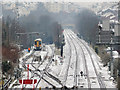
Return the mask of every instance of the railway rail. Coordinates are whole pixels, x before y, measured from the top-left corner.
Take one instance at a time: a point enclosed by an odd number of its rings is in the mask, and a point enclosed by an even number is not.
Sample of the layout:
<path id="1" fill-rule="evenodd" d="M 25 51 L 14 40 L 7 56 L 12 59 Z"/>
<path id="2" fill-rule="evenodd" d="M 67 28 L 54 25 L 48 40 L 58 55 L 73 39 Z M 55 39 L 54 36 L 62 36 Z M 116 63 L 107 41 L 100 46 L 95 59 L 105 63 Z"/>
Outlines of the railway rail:
<path id="1" fill-rule="evenodd" d="M 34 76 L 34 74 L 38 76 L 40 78 L 36 86 L 37 89 L 39 82 L 42 81 L 40 80 L 44 78 L 43 77 L 44 73 L 41 73 L 42 71 L 38 69 L 44 62 L 45 61 L 45 57 L 42 61 L 42 63 L 37 66 L 39 67 L 35 67 L 33 64 L 33 59 L 31 65 L 35 70 L 28 69 L 33 73 L 33 76 L 29 79 L 32 79 Z M 39 71 L 40 73 L 41 74 L 35 73 L 35 71 Z M 46 55 L 47 57 L 48 53 L 48 51 Z M 48 64 L 45 66 L 48 67 Z M 33 52 L 32 55 L 34 54 Z M 28 57 L 27 60 L 29 59 Z M 44 80 L 46 81 L 45 78 Z M 25 87 L 27 86 L 26 84 Z M 26 66 L 25 68 L 27 68 Z M 51 63 L 51 62 L 50 61 L 50 63 Z M 50 85 L 51 85 L 51 84 L 50 83 Z M 54 85 L 53 84 L 53 86 L 54 86 Z"/>
<path id="2" fill-rule="evenodd" d="M 39 86 L 41 80 L 43 80 L 49 84 L 47 85 L 53 86 L 51 87 L 55 88 L 60 85 L 62 87 L 60 88 L 66 87 L 67 81 L 69 77 L 68 75 L 70 74 L 69 71 L 71 66 L 73 62 L 75 62 L 73 66 L 74 66 L 74 72 L 72 72 L 72 75 L 74 75 L 74 79 L 71 79 L 75 81 L 71 81 L 74 83 L 73 86 L 71 85 L 74 89 L 75 86 L 76 88 L 80 85 L 78 83 L 81 81 L 77 81 L 82 78 L 81 77 L 77 77 L 79 76 L 79 71 L 82 70 L 84 70 L 84 77 L 86 77 L 85 79 L 83 78 L 81 79 L 85 80 L 86 80 L 88 89 L 94 88 L 93 87 L 92 80 L 90 74 L 91 76 L 91 74 L 90 70 L 88 66 L 89 62 L 88 62 L 90 59 L 90 63 L 92 66 L 92 71 L 94 71 L 94 77 L 96 81 L 97 79 L 97 87 L 98 85 L 101 89 L 102 88 L 106 89 L 106 86 L 96 67 L 96 64 L 92 56 L 92 54 L 88 46 L 79 38 L 71 31 L 66 30 L 64 34 L 65 34 L 67 42 L 69 45 L 69 52 L 70 54 L 68 58 L 70 60 L 67 63 L 67 67 L 65 71 L 65 75 L 64 79 L 65 79 L 63 83 L 56 77 L 49 73 L 48 71 L 49 67 L 51 64 L 53 60 L 52 59 L 54 56 L 54 52 L 52 52 L 52 54 L 50 58 L 48 58 L 48 61 L 50 62 L 45 63 L 45 66 L 43 70 L 41 70 L 39 69 L 42 64 L 43 66 L 43 62 L 44 63 L 46 59 L 44 58 L 40 64 L 39 62 L 37 66 L 35 66 L 33 65 L 38 63 L 34 63 L 33 60 L 29 63 L 34 69 L 29 69 L 32 74 L 33 72 L 33 74 L 30 78 L 30 79 L 34 78 L 35 75 L 39 77 L 39 79 L 36 85 L 36 88 L 38 88 L 38 84 Z M 26 68 L 28 68 L 25 65 L 27 60 L 33 55 L 35 51 L 31 51 L 33 52 L 28 56 L 27 56 L 22 60 L 26 62 L 24 64 L 23 62 L 23 67 Z M 82 59 L 80 61 L 79 53 L 79 49 L 82 50 L 81 51 L 81 55 Z M 82 64 L 84 65 L 80 67 L 78 63 L 84 63 Z M 72 54 L 74 53 L 75 54 L 74 58 L 72 58 Z M 72 52 L 72 47 L 75 50 L 73 51 Z M 27 86 L 26 84 L 24 88 Z M 45 55 L 48 55 L 48 51 L 47 54 Z M 80 48 L 78 49 L 77 47 L 78 47 Z M 89 60 L 86 59 L 89 58 Z M 101 69 L 100 66 L 99 68 Z M 82 69 L 80 68 L 82 67 Z"/>
<path id="3" fill-rule="evenodd" d="M 71 47 L 70 44 L 72 41 L 72 45 L 73 44 L 76 56 L 75 65 L 74 78 L 74 83 L 73 88 L 77 88 L 78 84 L 78 74 L 79 74 L 77 69 L 78 67 L 78 62 L 79 58 L 78 60 L 79 53 L 78 55 L 77 49 L 72 39 L 71 40 L 70 42 L 67 38 L 67 42 L 68 41 L 70 47 Z M 69 34 L 65 34 L 70 38 L 72 38 Z M 71 58 L 71 54 L 69 60 L 70 58 L 69 62 L 70 61 L 72 60 L 70 59 L 74 60 Z M 71 52 L 69 53 L 73 54 Z M 69 49 L 71 50 L 71 48 Z M 70 65 L 70 64 L 69 63 L 69 65 Z M 68 65 L 68 67 L 69 67 L 69 66 Z M 68 70 L 67 71 L 68 73 Z M 66 76 L 67 76 L 67 75 L 66 74 Z"/>
<path id="4" fill-rule="evenodd" d="M 71 57 L 72 53 L 71 49 L 71 45 L 67 38 L 66 38 L 68 45 L 69 43 L 70 50 L 69 48 L 70 52 L 68 65 L 66 71 L 66 75 L 65 73 L 66 77 L 65 75 L 65 80 L 63 84 L 65 86 L 67 80 L 69 68 L 70 68 Z"/>
<path id="5" fill-rule="evenodd" d="M 38 69 L 40 67 L 40 65 L 42 65 L 44 63 L 45 60 L 43 60 L 41 64 L 40 63 L 38 67 L 36 67 L 33 65 L 33 59 L 31 63 L 26 63 L 27 60 L 34 54 L 35 51 L 32 51 L 32 53 L 29 56 L 27 56 L 23 59 L 25 63 L 22 63 L 22 65 L 24 68 L 27 68 L 25 64 L 31 64 L 31 65 L 35 70 L 29 69 L 30 72 L 33 73 L 33 76 L 30 77 L 30 79 L 34 78 L 34 75 L 37 75 L 40 78 L 36 86 L 37 89 L 38 85 L 42 78 L 44 81 L 46 81 L 48 84 L 54 87 L 56 87 L 53 84 L 49 82 L 49 84 L 47 80 L 45 80 L 44 75 L 47 71 L 49 69 L 49 67 L 52 62 L 52 59 L 53 57 L 49 58 L 50 59 L 44 70 L 42 71 Z M 58 79 L 54 77 L 54 79 L 53 79 L 53 77 L 51 78 L 60 84 L 60 81 L 58 81 Z M 36 73 L 36 71 L 39 71 L 40 72 L 40 74 Z M 23 89 L 25 89 L 25 88 L 27 85 L 25 85 L 25 87 Z M 47 52 L 47 54 L 49 53 Z M 52 54 L 54 54 L 53 52 Z M 48 75 L 47 73 L 46 75 Z M 54 56 L 54 55 L 51 55 Z M 42 73 L 42 72 L 44 72 Z M 45 59 L 45 58 L 44 58 Z M 34 63 L 35 64 L 35 63 Z M 52 76 L 52 75 L 51 75 Z"/>
<path id="6" fill-rule="evenodd" d="M 83 53 L 82 53 L 83 59 L 82 60 L 84 64 L 83 65 L 84 67 L 83 68 L 84 68 L 84 73 L 86 76 L 87 77 L 87 81 L 88 81 L 88 88 L 91 89 L 91 83 L 90 84 L 89 71 L 88 71 L 88 67 L 86 63 L 88 62 L 86 61 L 85 54 L 83 48 L 81 46 L 79 42 L 80 42 L 74 39 L 77 43 L 81 49 Z M 73 36 L 71 35 L 72 38 L 73 40 Z M 84 60 L 83 60 L 84 59 Z"/>
<path id="7" fill-rule="evenodd" d="M 77 78 L 78 72 L 77 74 L 78 70 L 77 71 L 78 63 L 77 65 L 78 61 L 78 54 L 77 49 L 72 39 L 70 40 L 72 41 L 75 51 L 76 57 L 75 68 L 74 75 L 74 79 L 75 85 L 73 86 L 77 87 Z M 71 38 L 71 36 L 69 34 L 68 36 Z"/>
<path id="8" fill-rule="evenodd" d="M 78 39 L 77 43 L 80 43 L 84 46 L 79 45 L 81 48 L 84 47 L 89 54 L 91 62 L 92 62 L 94 69 L 95 72 L 97 77 L 98 82 L 100 86 L 100 88 L 106 88 L 105 84 L 102 79 L 100 75 L 98 73 L 97 69 L 96 69 L 94 61 L 91 55 L 92 55 L 88 47 L 89 46 L 86 46 L 77 36 L 77 41 Z M 84 51 L 82 48 L 83 53 L 84 53 Z M 89 75 L 88 71 L 87 72 Z M 90 84 L 89 86 L 91 86 Z M 85 54 L 84 55 L 85 57 Z M 85 59 L 85 61 L 86 61 L 86 60 Z M 86 66 L 87 66 L 87 65 L 86 64 Z M 86 68 L 86 70 L 87 70 L 87 69 Z M 89 80 L 90 82 L 90 79 Z"/>
<path id="9" fill-rule="evenodd" d="M 46 75 L 50 78 L 55 81 L 62 86 L 63 86 L 60 80 L 55 77 L 47 72 L 47 69 L 48 71 L 50 64 L 51 66 L 52 60 L 52 58 L 55 56 L 53 55 L 51 56 L 53 57 L 49 58 L 48 62 L 49 61 L 43 70 L 42 76 L 40 78 L 36 86 L 36 88 L 37 88 L 41 80 L 42 79 L 52 86 L 53 87 L 55 88 L 56 86 L 52 83 L 51 83 L 43 77 L 45 76 L 43 75 Z M 53 54 L 55 53 L 51 53 Z"/>
<path id="10" fill-rule="evenodd" d="M 103 81 L 101 75 L 100 77 L 100 73 L 99 75 L 98 72 L 95 66 L 94 60 L 93 59 L 91 55 L 92 55 L 88 47 L 81 41 L 80 40 L 80 39 L 78 40 L 84 45 L 88 52 L 91 59 L 91 61 L 93 65 L 97 78 L 99 82 L 100 88 L 106 88 L 105 83 Z"/>

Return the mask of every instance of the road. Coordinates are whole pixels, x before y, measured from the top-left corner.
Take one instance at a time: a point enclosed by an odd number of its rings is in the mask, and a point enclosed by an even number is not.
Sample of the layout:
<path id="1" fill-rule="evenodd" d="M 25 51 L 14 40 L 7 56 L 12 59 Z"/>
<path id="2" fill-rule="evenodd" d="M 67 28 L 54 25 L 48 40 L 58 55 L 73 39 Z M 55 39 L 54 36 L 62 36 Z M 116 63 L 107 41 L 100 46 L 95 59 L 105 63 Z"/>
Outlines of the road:
<path id="1" fill-rule="evenodd" d="M 37 79 L 37 83 L 34 85 L 21 85 L 13 87 L 15 88 L 41 88 L 60 88 L 64 87 L 69 88 L 89 88 L 87 89 L 94 88 L 106 88 L 104 89 L 111 88 L 115 88 L 115 84 L 109 79 L 110 77 L 110 75 L 109 75 L 106 67 L 103 67 L 103 64 L 99 61 L 101 61 L 99 57 L 90 46 L 90 45 L 83 40 L 77 37 L 77 36 L 73 31 L 69 29 L 65 29 L 64 32 L 65 39 L 64 54 L 63 52 L 64 58 L 61 60 L 59 55 L 55 55 L 54 50 L 55 52 L 55 48 L 50 46 L 51 45 L 46 45 L 46 51 L 33 51 L 32 54 L 26 55 L 20 60 L 20 65 L 25 66 L 21 68 L 25 69 L 26 68 L 26 64 L 29 64 L 29 70 L 30 68 L 29 74 L 29 78 L 32 79 Z M 41 54 L 42 58 L 42 61 L 35 61 L 34 59 L 37 55 L 40 56 Z M 22 72 L 23 76 L 20 78 L 23 79 L 27 78 L 27 72 L 25 71 Z M 80 73 L 82 70 L 83 74 Z"/>

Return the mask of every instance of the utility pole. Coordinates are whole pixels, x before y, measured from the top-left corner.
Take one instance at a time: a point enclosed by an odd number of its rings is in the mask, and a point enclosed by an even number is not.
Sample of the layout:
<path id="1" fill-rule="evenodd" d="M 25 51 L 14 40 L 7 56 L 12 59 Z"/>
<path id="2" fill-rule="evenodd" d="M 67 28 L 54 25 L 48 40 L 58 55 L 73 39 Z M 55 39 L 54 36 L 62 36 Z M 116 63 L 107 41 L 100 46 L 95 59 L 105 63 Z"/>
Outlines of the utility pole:
<path id="1" fill-rule="evenodd" d="M 60 37 L 59 28 L 60 30 L 59 25 L 58 23 L 57 27 L 58 25 L 57 31 L 58 29 L 57 33 L 58 31 L 58 50 L 59 48 L 59 35 Z"/>
<path id="2" fill-rule="evenodd" d="M 62 41 L 61 48 L 61 57 L 63 57 L 63 43 Z"/>
<path id="3" fill-rule="evenodd" d="M 113 46 L 112 48 L 113 41 L 114 31 L 111 30 L 111 46 L 110 44 L 111 48 L 111 59 L 110 64 L 111 70 L 110 68 L 111 72 L 111 76 L 113 77 L 113 70 L 114 72 L 113 67 L 113 62 L 114 64 L 113 59 Z"/>
<path id="4" fill-rule="evenodd" d="M 63 57 L 63 46 L 65 45 L 64 36 L 65 35 L 62 35 L 62 39 L 61 48 L 61 57 Z"/>
<path id="5" fill-rule="evenodd" d="M 100 37 L 101 32 L 102 28 L 102 24 L 100 24 L 100 21 L 98 25 L 99 29 L 99 38 L 98 36 L 99 40 L 98 42 L 100 43 L 101 42 Z"/>

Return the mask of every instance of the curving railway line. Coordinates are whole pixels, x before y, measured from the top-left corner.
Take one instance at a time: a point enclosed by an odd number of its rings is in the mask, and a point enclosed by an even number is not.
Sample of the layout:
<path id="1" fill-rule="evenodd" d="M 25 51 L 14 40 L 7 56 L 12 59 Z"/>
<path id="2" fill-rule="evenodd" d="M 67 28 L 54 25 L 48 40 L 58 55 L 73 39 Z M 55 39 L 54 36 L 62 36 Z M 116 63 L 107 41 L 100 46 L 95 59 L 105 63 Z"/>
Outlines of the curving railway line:
<path id="1" fill-rule="evenodd" d="M 67 81 L 68 73 L 69 72 L 70 64 L 72 64 L 71 61 L 73 61 L 73 60 L 75 61 L 75 65 L 74 65 L 75 67 L 74 67 L 75 69 L 74 69 L 74 74 L 73 75 L 74 75 L 74 83 L 73 83 L 73 86 L 70 87 L 76 88 L 78 84 L 78 77 L 79 75 L 78 75 L 79 73 L 78 73 L 79 54 L 76 47 L 76 45 L 74 44 L 74 41 L 72 39 L 70 40 L 68 38 L 71 38 L 71 36 L 69 34 L 66 34 L 68 32 L 64 33 L 66 37 L 66 39 L 68 43 L 70 48 L 69 49 L 70 49 L 70 55 L 69 55 L 69 64 L 68 64 L 67 71 L 66 71 L 66 76 L 65 77 Z M 73 59 L 71 56 L 72 56 L 73 53 L 75 54 L 75 58 Z M 74 48 L 74 52 L 71 50 L 72 49 L 72 45 L 73 45 Z M 67 87 L 67 84 L 66 87 Z M 71 44 L 73 44 L 71 45 Z M 75 60 L 74 59 L 75 59 Z"/>
<path id="2" fill-rule="evenodd" d="M 71 32 L 70 35 L 71 36 L 73 37 L 70 39 L 74 39 L 74 42 L 75 40 L 81 49 L 83 53 L 84 58 L 83 62 L 84 60 L 84 64 L 86 69 L 87 78 L 88 82 L 88 88 L 94 88 L 92 84 L 92 79 L 95 79 L 95 82 L 97 80 L 99 84 L 98 88 L 106 88 L 105 84 L 100 75 L 96 68 L 95 64 L 91 55 L 92 55 L 88 47 L 89 46 L 87 46 L 74 34 L 70 31 L 68 32 Z M 91 77 L 90 75 L 89 77 L 90 70 L 87 69 L 89 68 L 87 63 L 87 59 L 85 55 L 87 52 L 87 56 L 91 59 L 89 59 L 91 62 L 93 66 L 94 71 L 96 75 L 96 76 Z M 76 38 L 77 38 L 77 39 L 76 40 Z"/>
<path id="3" fill-rule="evenodd" d="M 97 70 L 93 59 L 91 55 L 92 55 L 88 47 L 81 41 L 79 40 L 81 39 L 77 38 L 83 45 L 83 47 L 84 45 L 87 50 L 91 59 L 92 65 L 93 63 L 94 70 L 96 74 L 100 87 L 101 88 L 106 88 L 105 84 L 102 79 L 102 78 Z"/>
<path id="4" fill-rule="evenodd" d="M 74 38 L 71 33 L 70 35 L 72 40 L 73 39 L 75 41 L 76 41 L 76 42 L 78 45 L 81 51 L 82 51 L 81 56 L 83 57 L 80 62 L 83 63 L 83 67 L 80 68 L 80 70 L 84 72 L 84 76 L 87 78 L 88 86 L 89 90 L 91 88 L 91 84 L 90 81 L 88 68 L 89 68 L 86 63 L 87 63 L 85 53 L 82 47 L 79 42 L 79 41 L 75 40 Z"/>
<path id="5" fill-rule="evenodd" d="M 73 44 L 75 51 L 76 56 L 75 69 L 74 74 L 75 72 L 74 77 L 74 84 L 75 82 L 74 87 L 78 87 L 79 82 L 80 83 L 78 79 L 80 79 L 77 77 L 80 77 L 79 73 L 81 69 L 83 72 L 83 67 L 84 69 L 84 73 L 88 75 L 86 76 L 88 81 L 89 82 L 88 71 L 88 68 L 86 64 L 84 64 L 82 68 L 79 67 L 81 66 L 77 64 L 81 64 L 79 62 L 83 63 L 84 62 L 85 63 L 87 61 L 83 60 L 81 61 L 83 62 L 80 61 L 79 52 L 77 47 L 75 43 L 74 44 L 75 41 L 73 37 L 71 36 L 73 35 L 68 34 L 69 39 L 70 39 L 72 44 Z M 90 82 L 89 84 L 88 82 L 88 88 L 90 88 Z M 83 53 L 82 53 L 84 60 L 85 58 L 85 57 Z M 70 33 L 68 32 L 66 31 L 66 33 Z M 77 69 L 80 68 L 79 70 Z M 81 49 L 82 51 L 82 48 Z"/>
<path id="6" fill-rule="evenodd" d="M 68 75 L 68 72 L 70 67 L 71 57 L 72 53 L 71 49 L 71 45 L 67 38 L 67 36 L 65 34 L 67 42 L 68 43 L 70 48 L 69 50 L 70 56 L 69 54 L 69 59 L 66 71 L 65 75 L 65 79 L 63 84 L 65 87 L 67 79 Z"/>
<path id="7" fill-rule="evenodd" d="M 77 86 L 77 82 L 78 70 L 77 71 L 78 65 L 78 55 L 79 55 L 77 51 L 77 49 L 75 45 L 73 40 L 71 39 L 71 43 L 73 44 L 75 50 L 76 58 L 75 65 L 74 78 L 74 84 L 75 82 L 74 86 Z M 68 35 L 69 38 L 71 38 L 71 37 L 72 36 Z"/>

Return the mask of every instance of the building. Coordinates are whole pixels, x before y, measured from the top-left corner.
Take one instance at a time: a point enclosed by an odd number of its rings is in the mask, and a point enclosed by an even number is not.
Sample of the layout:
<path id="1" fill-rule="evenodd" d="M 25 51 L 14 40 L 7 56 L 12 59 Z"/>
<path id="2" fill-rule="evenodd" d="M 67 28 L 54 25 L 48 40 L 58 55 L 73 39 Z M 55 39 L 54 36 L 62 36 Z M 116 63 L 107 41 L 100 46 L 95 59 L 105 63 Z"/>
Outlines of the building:
<path id="1" fill-rule="evenodd" d="M 120 1 L 118 4 L 118 20 L 120 23 Z"/>
<path id="2" fill-rule="evenodd" d="M 109 18 L 103 17 L 102 18 L 102 25 L 103 31 L 109 31 L 110 27 L 110 18 L 108 17 Z"/>
<path id="3" fill-rule="evenodd" d="M 119 24 L 115 24 L 114 27 L 115 32 L 115 36 L 120 36 L 120 29 L 119 31 L 120 27 L 120 24 L 118 23 Z"/>
<path id="4" fill-rule="evenodd" d="M 60 12 L 62 8 L 62 4 L 57 2 L 48 2 L 44 3 L 45 8 L 50 12 L 57 13 L 59 13 Z"/>
<path id="5" fill-rule="evenodd" d="M 67 3 L 69 2 L 45 2 L 44 5 L 46 9 L 50 12 L 57 13 L 61 12 L 60 11 L 69 13 L 72 12 L 78 12 L 78 6 L 71 2 Z"/>

